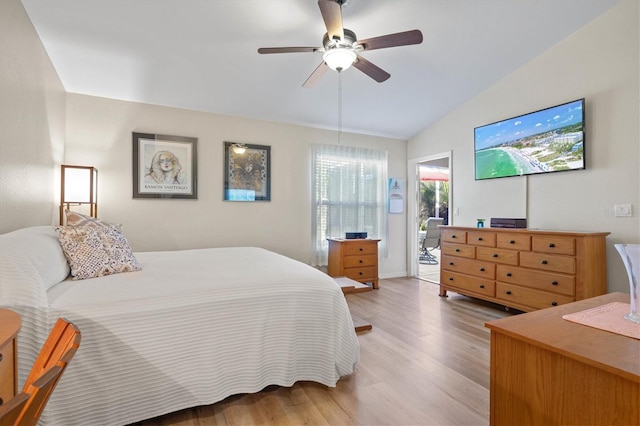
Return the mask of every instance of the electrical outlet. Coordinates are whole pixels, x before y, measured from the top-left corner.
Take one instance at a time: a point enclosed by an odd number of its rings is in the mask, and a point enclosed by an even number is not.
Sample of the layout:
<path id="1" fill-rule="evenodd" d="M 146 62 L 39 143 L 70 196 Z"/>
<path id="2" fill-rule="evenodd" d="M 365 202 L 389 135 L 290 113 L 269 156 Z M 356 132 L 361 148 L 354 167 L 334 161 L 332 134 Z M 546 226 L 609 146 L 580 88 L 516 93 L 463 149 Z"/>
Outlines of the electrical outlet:
<path id="1" fill-rule="evenodd" d="M 628 217 L 633 216 L 632 205 L 630 204 L 618 204 L 614 205 L 614 216 L 617 217 Z"/>

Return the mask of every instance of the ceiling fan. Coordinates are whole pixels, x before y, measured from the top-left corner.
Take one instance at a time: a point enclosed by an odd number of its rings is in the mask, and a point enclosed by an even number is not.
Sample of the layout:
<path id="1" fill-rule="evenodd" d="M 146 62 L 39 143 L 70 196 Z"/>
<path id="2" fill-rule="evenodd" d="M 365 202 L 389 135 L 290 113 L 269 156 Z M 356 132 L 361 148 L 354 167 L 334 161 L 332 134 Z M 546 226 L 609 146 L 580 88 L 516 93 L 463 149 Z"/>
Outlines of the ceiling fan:
<path id="1" fill-rule="evenodd" d="M 258 49 L 258 53 L 263 54 L 304 52 L 323 52 L 323 61 L 312 73 L 304 83 L 303 87 L 313 87 L 330 68 L 339 72 L 347 69 L 352 65 L 379 83 L 387 80 L 391 75 L 358 54 L 363 51 L 415 44 L 420 44 L 423 40 L 423 36 L 420 30 L 413 30 L 380 36 L 362 40 L 358 40 L 354 32 L 343 27 L 342 18 L 342 6 L 349 0 L 319 0 L 318 4 L 327 30 L 323 38 L 323 47 L 267 47 Z"/>

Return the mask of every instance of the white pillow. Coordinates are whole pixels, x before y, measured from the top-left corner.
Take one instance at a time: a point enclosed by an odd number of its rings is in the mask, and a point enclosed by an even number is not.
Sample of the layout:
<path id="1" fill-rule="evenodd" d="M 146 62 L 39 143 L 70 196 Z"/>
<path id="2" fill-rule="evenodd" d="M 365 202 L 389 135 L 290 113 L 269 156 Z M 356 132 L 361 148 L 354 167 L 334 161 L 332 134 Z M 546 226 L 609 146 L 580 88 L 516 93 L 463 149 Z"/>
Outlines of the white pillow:
<path id="1" fill-rule="evenodd" d="M 56 231 L 52 226 L 38 226 L 20 229 L 9 233 L 0 235 L 0 256 L 18 256 L 26 258 L 34 267 L 38 274 L 41 278 L 46 290 L 67 278 L 70 272 L 69 266 L 60 245 Z"/>

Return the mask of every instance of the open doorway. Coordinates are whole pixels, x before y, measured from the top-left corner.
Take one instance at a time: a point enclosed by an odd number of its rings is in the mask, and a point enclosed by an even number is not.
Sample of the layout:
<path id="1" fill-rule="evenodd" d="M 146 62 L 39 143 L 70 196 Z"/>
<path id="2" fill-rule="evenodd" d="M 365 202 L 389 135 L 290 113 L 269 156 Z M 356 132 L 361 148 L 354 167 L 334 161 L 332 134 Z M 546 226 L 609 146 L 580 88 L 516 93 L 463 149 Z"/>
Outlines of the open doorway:
<path id="1" fill-rule="evenodd" d="M 415 216 L 415 220 L 408 231 L 409 253 L 412 260 L 409 266 L 410 275 L 430 282 L 439 283 L 440 277 L 440 226 L 450 224 L 451 180 L 451 152 L 417 159 L 409 161 L 409 170 L 415 169 L 415 182 L 409 181 L 408 189 L 415 194 L 415 198 L 409 197 L 408 202 L 409 206 L 408 213 Z"/>

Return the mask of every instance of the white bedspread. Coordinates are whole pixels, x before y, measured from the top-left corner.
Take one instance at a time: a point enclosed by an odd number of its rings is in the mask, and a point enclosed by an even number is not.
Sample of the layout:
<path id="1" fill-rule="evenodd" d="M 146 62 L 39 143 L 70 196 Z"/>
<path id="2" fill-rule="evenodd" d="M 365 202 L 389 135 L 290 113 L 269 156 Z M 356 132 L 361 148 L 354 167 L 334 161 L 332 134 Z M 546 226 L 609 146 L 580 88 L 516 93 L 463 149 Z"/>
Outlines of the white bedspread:
<path id="1" fill-rule="evenodd" d="M 48 321 L 51 328 L 57 317 L 63 317 L 75 323 L 83 333 L 81 345 L 53 394 L 42 417 L 43 424 L 60 425 L 110 425 L 125 424 L 194 406 L 214 403 L 234 394 L 256 392 L 269 385 L 289 386 L 298 381 L 312 381 L 333 387 L 341 376 L 351 374 L 359 358 L 359 346 L 349 311 L 339 286 L 327 275 L 302 263 L 263 249 L 244 247 L 145 253 L 135 253 L 143 270 L 81 281 L 68 280 L 54 286 L 47 293 L 49 305 Z M 22 325 L 28 329 L 32 325 L 27 321 Z M 25 354 L 27 360 L 35 354 Z"/>

